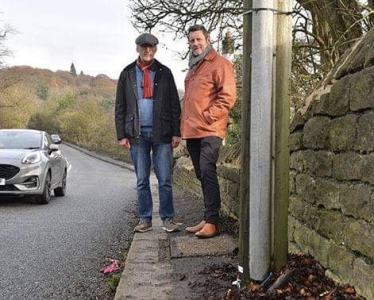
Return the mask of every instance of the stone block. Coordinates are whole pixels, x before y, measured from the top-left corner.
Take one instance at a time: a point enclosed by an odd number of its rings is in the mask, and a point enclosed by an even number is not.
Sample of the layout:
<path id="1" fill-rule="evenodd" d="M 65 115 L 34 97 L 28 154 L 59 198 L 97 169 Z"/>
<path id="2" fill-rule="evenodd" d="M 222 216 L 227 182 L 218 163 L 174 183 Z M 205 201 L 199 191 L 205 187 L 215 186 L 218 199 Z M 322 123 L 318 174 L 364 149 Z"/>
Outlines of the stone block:
<path id="1" fill-rule="evenodd" d="M 290 136 L 290 151 L 294 151 L 299 150 L 303 147 L 302 146 L 303 132 L 301 131 L 295 131 L 297 132 L 293 132 Z"/>
<path id="2" fill-rule="evenodd" d="M 348 72 L 352 74 L 353 73 L 355 73 L 363 69 L 364 68 L 365 58 L 365 53 L 366 47 L 362 40 L 356 49 L 355 49 L 348 67 Z"/>
<path id="3" fill-rule="evenodd" d="M 300 111 L 301 110 L 297 111 L 295 115 L 292 119 L 290 123 L 290 131 L 291 133 L 295 131 L 295 130 L 303 127 L 306 121 L 304 118 L 304 117 Z"/>
<path id="4" fill-rule="evenodd" d="M 327 238 L 334 240 L 335 243 L 340 244 L 343 240 L 343 236 L 344 230 L 346 226 L 347 221 L 341 213 L 337 211 L 319 210 L 318 213 L 318 218 L 319 222 L 318 231 L 321 235 Z"/>
<path id="5" fill-rule="evenodd" d="M 332 87 L 330 92 L 328 96 L 322 97 L 321 100 L 320 107 L 316 109 L 321 114 L 333 116 L 340 116 L 344 115 L 348 112 L 349 108 L 349 103 L 350 77 L 352 76 L 346 76 L 341 79 L 335 83 Z"/>
<path id="6" fill-rule="evenodd" d="M 350 283 L 354 286 L 357 292 L 358 293 L 363 296 L 367 299 L 374 299 L 374 290 L 373 286 L 374 270 L 374 265 L 368 263 L 364 260 L 360 258 L 356 258 L 353 264 L 353 270 L 352 279 Z"/>
<path id="7" fill-rule="evenodd" d="M 333 153 L 326 151 L 314 151 L 309 149 L 304 151 L 296 151 L 291 154 L 290 161 L 290 165 L 291 169 L 301 172 L 307 173 L 318 176 L 323 177 L 330 177 L 332 173 L 331 174 L 332 167 L 332 163 L 334 155 Z"/>
<path id="8" fill-rule="evenodd" d="M 358 123 L 358 133 L 356 149 L 360 151 L 368 152 L 374 150 L 374 112 L 369 112 L 364 114 L 359 118 Z"/>
<path id="9" fill-rule="evenodd" d="M 289 242 L 288 245 L 288 252 L 291 253 L 300 254 L 304 253 L 297 244 L 298 243 L 293 242 Z"/>
<path id="10" fill-rule="evenodd" d="M 318 211 L 317 207 L 314 206 L 307 203 L 302 200 L 297 196 L 298 197 L 294 197 L 290 198 L 289 206 L 290 212 L 290 214 L 300 221 L 302 222 L 312 229 L 317 229 L 319 223 L 318 220 L 318 215 L 317 211 Z"/>
<path id="11" fill-rule="evenodd" d="M 304 127 L 303 140 L 303 146 L 307 148 L 314 149 L 323 149 L 326 147 L 327 137 L 328 137 L 327 133 L 331 122 L 330 118 L 321 116 L 317 116 L 307 121 Z"/>
<path id="12" fill-rule="evenodd" d="M 289 200 L 289 207 L 290 215 L 291 215 L 300 221 L 304 222 L 305 224 L 304 215 L 304 202 L 298 197 L 290 197 Z"/>
<path id="13" fill-rule="evenodd" d="M 374 184 L 374 153 L 371 153 L 373 154 L 363 156 L 362 167 L 362 180 L 369 183 Z"/>
<path id="14" fill-rule="evenodd" d="M 240 182 L 239 168 L 231 164 L 226 164 L 228 163 L 224 164 L 218 165 L 217 170 L 218 175 L 223 178 L 227 179 L 231 181 L 239 184 Z"/>
<path id="15" fill-rule="evenodd" d="M 304 253 L 309 254 L 311 253 L 310 248 L 310 232 L 312 232 L 312 231 L 308 229 L 308 228 L 305 224 L 301 224 L 300 222 L 300 225 L 296 227 L 295 226 L 294 237 L 295 241 L 297 245 L 301 248 Z"/>
<path id="16" fill-rule="evenodd" d="M 290 156 L 290 168 L 299 172 L 303 172 L 304 170 L 304 164 L 305 164 L 304 160 L 305 154 L 304 156 L 304 151 L 294 151 L 296 152 L 292 152 Z"/>
<path id="17" fill-rule="evenodd" d="M 353 251 L 358 252 L 372 260 L 374 259 L 374 226 L 364 221 L 359 220 L 349 219 L 351 221 L 347 225 L 344 231 L 344 239 L 346 246 L 353 250 Z"/>
<path id="18" fill-rule="evenodd" d="M 290 195 L 292 195 L 296 193 L 295 176 L 296 178 L 297 172 L 291 170 L 289 173 L 289 191 Z"/>
<path id="19" fill-rule="evenodd" d="M 340 207 L 340 185 L 334 181 L 320 178 L 316 179 L 315 189 L 315 193 L 316 203 L 318 207 L 323 207 L 327 209 L 339 209 Z"/>
<path id="20" fill-rule="evenodd" d="M 374 65 L 374 30 L 371 30 L 363 37 L 363 41 L 362 41 L 364 45 L 363 50 L 363 54 L 365 58 L 364 67 L 366 68 L 372 65 Z"/>
<path id="21" fill-rule="evenodd" d="M 350 108 L 352 111 L 356 111 L 370 108 L 374 108 L 374 66 L 369 68 L 365 69 L 360 72 L 353 75 L 350 81 L 351 88 L 349 93 L 350 101 Z"/>
<path id="22" fill-rule="evenodd" d="M 374 38 L 372 38 L 373 40 L 365 46 L 369 49 L 366 51 L 365 58 L 364 67 L 366 68 L 370 67 L 374 65 Z M 374 36 L 374 33 L 371 34 Z"/>
<path id="23" fill-rule="evenodd" d="M 362 160 L 363 160 L 362 156 L 357 153 L 353 152 L 348 152 L 346 153 L 341 153 L 336 155 L 333 159 L 333 177 L 339 180 L 360 180 L 362 177 Z"/>
<path id="24" fill-rule="evenodd" d="M 288 240 L 293 242 L 294 240 L 294 233 L 296 225 L 296 222 L 298 222 L 293 216 L 289 215 L 288 216 Z"/>
<path id="25" fill-rule="evenodd" d="M 330 114 L 329 101 L 329 94 L 331 93 L 324 93 L 326 94 L 322 94 L 319 101 L 315 103 L 315 113 L 318 115 L 328 115 Z"/>
<path id="26" fill-rule="evenodd" d="M 343 213 L 348 216 L 352 216 L 356 218 L 363 219 L 369 222 L 374 222 L 374 187 L 368 185 L 362 184 L 356 184 L 352 185 L 341 185 L 340 201 L 340 205 Z"/>
<path id="27" fill-rule="evenodd" d="M 314 169 L 311 169 L 312 173 L 318 176 L 323 177 L 330 177 L 332 174 L 333 159 L 334 155 L 332 152 L 326 151 L 316 151 L 315 154 L 314 158 L 315 160 L 313 165 Z"/>
<path id="28" fill-rule="evenodd" d="M 352 53 L 353 53 L 353 49 L 352 47 L 348 49 L 347 49 L 344 53 L 340 60 L 338 61 L 336 66 L 335 66 L 334 70 L 337 70 L 337 72 L 330 72 L 328 76 L 329 82 L 331 82 L 332 78 L 339 79 L 340 79 L 348 74 L 349 74 L 349 72 L 348 68 L 353 56 Z"/>
<path id="29" fill-rule="evenodd" d="M 341 117 L 332 120 L 328 130 L 328 146 L 330 150 L 336 151 L 349 150 L 353 150 L 356 144 L 357 132 L 357 117 L 352 114 Z"/>
<path id="30" fill-rule="evenodd" d="M 355 258 L 354 254 L 350 251 L 343 245 L 340 245 L 330 241 L 326 250 L 328 253 L 328 264 L 324 266 L 332 270 L 334 274 L 338 275 L 340 279 L 340 283 L 346 283 L 352 281 L 353 266 Z M 321 253 L 325 251 L 325 249 L 320 249 Z M 315 258 L 319 259 L 318 256 Z"/>
<path id="31" fill-rule="evenodd" d="M 309 254 L 310 254 L 316 258 L 320 263 L 326 266 L 329 260 L 329 252 L 325 250 L 327 250 L 329 245 L 329 241 L 325 238 L 316 232 L 308 228 L 306 231 L 308 236 L 307 246 Z"/>
<path id="32" fill-rule="evenodd" d="M 313 204 L 315 203 L 315 192 L 314 194 L 315 179 L 309 175 L 307 174 L 298 174 L 296 177 L 296 193 L 299 198 L 304 201 L 308 203 Z"/>

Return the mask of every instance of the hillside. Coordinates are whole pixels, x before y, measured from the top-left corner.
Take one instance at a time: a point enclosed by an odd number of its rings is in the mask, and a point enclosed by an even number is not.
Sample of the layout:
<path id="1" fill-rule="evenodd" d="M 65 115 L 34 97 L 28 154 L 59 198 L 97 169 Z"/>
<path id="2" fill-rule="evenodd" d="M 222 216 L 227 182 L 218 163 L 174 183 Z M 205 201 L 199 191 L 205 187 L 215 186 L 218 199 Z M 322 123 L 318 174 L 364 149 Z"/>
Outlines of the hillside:
<path id="1" fill-rule="evenodd" d="M 11 82 L 19 84 L 23 87 L 31 91 L 35 91 L 35 93 L 43 87 L 50 89 L 63 90 L 69 89 L 77 93 L 82 93 L 86 94 L 88 93 L 98 95 L 105 97 L 114 97 L 116 86 L 116 80 L 111 79 L 105 75 L 101 75 L 94 77 L 87 75 L 78 75 L 74 76 L 67 71 L 59 71 L 55 72 L 45 69 L 39 69 L 26 66 L 17 66 L 15 67 L 7 68 L 0 71 L 0 84 L 6 82 Z"/>

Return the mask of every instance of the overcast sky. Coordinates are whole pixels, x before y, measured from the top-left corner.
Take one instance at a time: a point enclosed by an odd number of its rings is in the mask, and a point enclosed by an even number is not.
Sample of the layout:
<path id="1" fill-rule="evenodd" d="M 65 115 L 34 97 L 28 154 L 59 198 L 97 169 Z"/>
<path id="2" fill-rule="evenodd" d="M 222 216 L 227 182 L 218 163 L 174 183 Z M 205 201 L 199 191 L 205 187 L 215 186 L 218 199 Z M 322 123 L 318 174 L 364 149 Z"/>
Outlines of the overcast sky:
<path id="1" fill-rule="evenodd" d="M 6 42 L 6 46 L 13 51 L 13 57 L 7 58 L 5 62 L 8 66 L 21 65 L 26 65 L 38 68 L 69 71 L 72 61 L 79 75 L 82 70 L 85 74 L 95 76 L 102 73 L 112 78 L 117 79 L 122 69 L 137 57 L 135 39 L 139 34 L 132 26 L 129 19 L 130 13 L 127 0 L 65 0 L 61 1 L 45 0 L 1 0 L 0 5 L 0 27 L 7 23 L 19 31 L 18 35 L 11 35 Z M 169 67 L 173 72 L 178 88 L 183 89 L 183 82 L 185 74 L 181 71 L 187 68 L 187 61 L 183 61 L 173 52 L 166 49 L 165 45 L 176 43 L 167 37 L 158 36 L 160 43 L 156 58 Z M 181 47 L 187 47 L 187 42 L 179 41 Z"/>

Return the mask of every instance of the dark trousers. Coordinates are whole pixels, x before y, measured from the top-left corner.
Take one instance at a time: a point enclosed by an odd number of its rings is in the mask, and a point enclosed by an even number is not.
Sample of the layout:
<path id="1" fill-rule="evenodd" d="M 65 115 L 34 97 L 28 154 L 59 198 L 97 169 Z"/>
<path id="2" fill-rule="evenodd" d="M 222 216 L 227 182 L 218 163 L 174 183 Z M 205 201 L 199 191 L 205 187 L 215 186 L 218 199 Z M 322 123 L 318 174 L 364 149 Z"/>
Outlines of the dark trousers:
<path id="1" fill-rule="evenodd" d="M 208 223 L 217 225 L 219 218 L 219 213 L 221 205 L 220 190 L 217 176 L 216 165 L 218 159 L 220 146 L 222 145 L 222 141 L 219 137 L 211 136 L 209 137 L 194 139 L 187 139 L 187 148 L 192 160 L 197 178 L 200 180 L 202 188 L 205 208 L 204 220 Z"/>

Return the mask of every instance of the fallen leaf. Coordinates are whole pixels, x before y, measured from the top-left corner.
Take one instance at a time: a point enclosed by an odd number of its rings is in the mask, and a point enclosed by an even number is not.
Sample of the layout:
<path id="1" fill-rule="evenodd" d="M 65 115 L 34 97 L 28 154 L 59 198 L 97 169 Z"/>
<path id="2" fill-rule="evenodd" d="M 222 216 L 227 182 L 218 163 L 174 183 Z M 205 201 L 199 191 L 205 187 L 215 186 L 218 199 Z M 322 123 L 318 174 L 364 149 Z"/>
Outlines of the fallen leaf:
<path id="1" fill-rule="evenodd" d="M 355 294 L 356 293 L 354 288 L 349 286 L 346 288 L 345 287 L 345 292 L 348 294 Z"/>
<path id="2" fill-rule="evenodd" d="M 233 297 L 231 289 L 229 289 L 226 294 L 225 299 L 225 300 L 229 300 L 233 299 Z"/>
<path id="3" fill-rule="evenodd" d="M 316 278 L 317 277 L 312 274 L 310 274 L 307 281 L 310 282 L 314 281 Z"/>
<path id="4" fill-rule="evenodd" d="M 250 291 L 252 292 L 256 292 L 260 290 L 260 285 L 255 284 L 252 282 L 250 282 L 249 287 Z"/>

